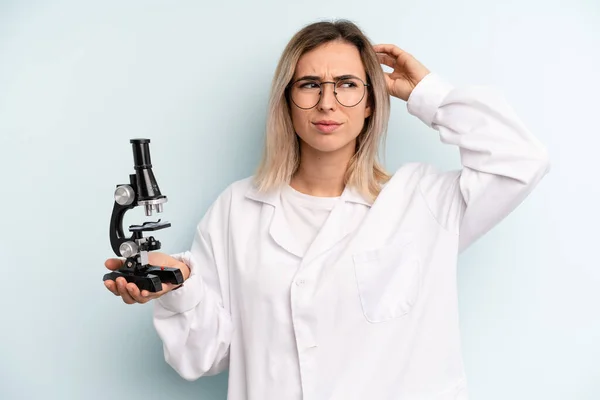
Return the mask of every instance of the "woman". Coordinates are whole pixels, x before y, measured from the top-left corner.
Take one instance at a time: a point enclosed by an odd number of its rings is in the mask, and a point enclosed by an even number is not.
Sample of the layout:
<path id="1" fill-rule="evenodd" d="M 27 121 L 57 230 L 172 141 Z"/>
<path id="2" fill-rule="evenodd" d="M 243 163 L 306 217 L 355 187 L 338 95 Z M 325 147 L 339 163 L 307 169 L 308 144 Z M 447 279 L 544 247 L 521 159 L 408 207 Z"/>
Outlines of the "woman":
<path id="1" fill-rule="evenodd" d="M 314 23 L 297 32 L 284 51 L 273 79 L 264 158 L 255 176 L 231 184 L 212 205 L 199 224 L 190 251 L 173 256 L 151 252 L 150 264 L 180 267 L 186 280 L 179 288 L 166 283 L 160 293 L 141 293 L 134 284 L 106 281 L 106 287 L 128 304 L 154 301 L 154 325 L 164 344 L 165 360 L 185 379 L 192 380 L 229 369 L 229 399 L 285 400 L 418 399 L 467 399 L 466 380 L 461 356 L 456 285 L 457 255 L 511 212 L 528 195 L 550 168 L 546 152 L 500 96 L 484 88 L 455 88 L 395 45 L 372 45 L 357 26 L 347 21 Z M 387 128 L 390 95 L 407 102 L 407 111 L 438 132 L 443 143 L 459 146 L 463 169 L 442 173 L 424 163 L 409 163 L 388 176 L 377 160 L 378 147 Z M 110 270 L 119 268 L 122 261 L 112 258 L 105 263 Z M 395 69 L 385 74 L 380 64 Z"/>

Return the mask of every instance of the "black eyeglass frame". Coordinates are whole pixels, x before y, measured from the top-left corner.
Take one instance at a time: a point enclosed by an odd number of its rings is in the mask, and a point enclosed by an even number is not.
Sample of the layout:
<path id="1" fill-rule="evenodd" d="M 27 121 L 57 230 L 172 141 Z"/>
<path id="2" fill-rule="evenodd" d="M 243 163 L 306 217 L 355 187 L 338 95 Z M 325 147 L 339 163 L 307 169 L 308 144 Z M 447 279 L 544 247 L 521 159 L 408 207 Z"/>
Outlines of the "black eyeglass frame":
<path id="1" fill-rule="evenodd" d="M 316 81 L 311 81 L 320 85 L 319 86 L 319 98 L 316 103 L 312 106 L 307 108 L 299 106 L 293 99 L 291 92 L 293 85 L 300 81 L 305 80 L 310 81 L 310 79 L 301 78 L 288 84 L 287 88 L 288 96 L 292 103 L 297 107 L 304 110 L 308 110 L 314 108 L 321 102 L 323 93 L 322 84 L 333 84 L 334 86 L 333 93 L 334 91 L 334 96 L 337 102 L 344 107 L 351 108 L 356 106 L 361 103 L 365 96 L 368 90 L 367 88 L 371 85 L 365 82 L 361 79 L 357 77 L 352 78 L 359 80 L 363 85 L 364 91 L 362 96 L 360 100 L 355 104 L 351 106 L 347 106 L 341 103 L 337 97 L 337 93 L 335 87 L 338 82 L 349 78 L 341 79 L 336 80 L 338 81 L 326 81 L 322 82 Z"/>

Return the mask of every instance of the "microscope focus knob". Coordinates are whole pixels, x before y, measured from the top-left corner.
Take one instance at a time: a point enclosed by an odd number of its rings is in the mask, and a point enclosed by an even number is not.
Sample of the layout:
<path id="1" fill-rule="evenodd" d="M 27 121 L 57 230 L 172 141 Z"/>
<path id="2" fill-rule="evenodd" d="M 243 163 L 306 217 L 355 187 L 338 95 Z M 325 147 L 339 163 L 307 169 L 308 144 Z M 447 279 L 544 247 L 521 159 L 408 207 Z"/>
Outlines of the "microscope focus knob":
<path id="1" fill-rule="evenodd" d="M 122 256 L 126 258 L 132 257 L 138 253 L 138 247 L 136 243 L 131 241 L 130 241 L 120 244 L 122 245 L 118 248 Z"/>
<path id="2" fill-rule="evenodd" d="M 128 185 L 122 185 L 117 187 L 115 191 L 114 196 L 115 200 L 118 204 L 123 206 L 132 204 L 135 198 L 135 193 L 132 187 Z"/>

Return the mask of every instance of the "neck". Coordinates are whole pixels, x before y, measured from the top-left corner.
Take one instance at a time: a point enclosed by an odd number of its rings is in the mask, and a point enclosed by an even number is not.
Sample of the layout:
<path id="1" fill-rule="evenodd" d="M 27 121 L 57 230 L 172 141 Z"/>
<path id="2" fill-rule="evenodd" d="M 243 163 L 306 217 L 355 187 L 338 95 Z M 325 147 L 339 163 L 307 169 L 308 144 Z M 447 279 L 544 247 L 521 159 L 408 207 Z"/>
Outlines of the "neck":
<path id="1" fill-rule="evenodd" d="M 344 182 L 344 177 L 350 160 L 354 153 L 355 143 L 353 142 L 347 146 L 337 151 L 324 153 L 304 145 L 301 141 L 300 158 L 300 164 L 298 169 L 292 178 L 290 184 L 297 191 L 314 196 L 323 197 L 333 197 L 340 196 L 345 187 Z"/>

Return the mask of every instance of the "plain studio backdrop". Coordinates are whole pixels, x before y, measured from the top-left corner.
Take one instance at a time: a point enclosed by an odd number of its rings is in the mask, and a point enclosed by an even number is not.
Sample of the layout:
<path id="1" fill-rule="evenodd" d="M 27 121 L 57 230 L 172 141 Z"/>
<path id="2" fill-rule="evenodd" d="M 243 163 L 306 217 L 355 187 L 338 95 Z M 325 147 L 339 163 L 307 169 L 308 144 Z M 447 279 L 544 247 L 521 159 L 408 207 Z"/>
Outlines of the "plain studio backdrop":
<path id="1" fill-rule="evenodd" d="M 553 168 L 529 198 L 504 221 L 460 256 L 458 279 L 463 350 L 472 400 L 590 400 L 600 398 L 600 266 L 599 255 L 600 190 L 598 176 L 600 65 L 600 4 L 595 1 L 442 1 L 264 1 L 5 1 L 0 2 L 0 253 L 2 280 L 0 323 L 0 399 L 226 399 L 227 373 L 190 382 L 183 380 L 164 362 L 161 343 L 152 326 L 152 304 L 127 306 L 103 287 L 104 260 L 112 256 L 108 232 L 115 185 L 127 182 L 133 166 L 130 138 L 150 138 L 153 167 L 160 189 L 169 198 L 163 213 L 147 218 L 139 206 L 126 215 L 126 226 L 160 218 L 171 222 L 173 227 L 154 233 L 168 253 L 189 249 L 196 224 L 216 197 L 230 182 L 251 175 L 260 157 L 271 77 L 285 44 L 300 27 L 317 20 L 347 18 L 358 24 L 374 43 L 394 43 L 455 85 L 491 85 L 501 90 L 529 128 L 549 149 Z M 437 133 L 408 113 L 404 102 L 394 97 L 384 163 L 391 172 L 405 162 L 426 161 L 446 170 L 460 167 L 458 149 L 441 143 Z"/>

